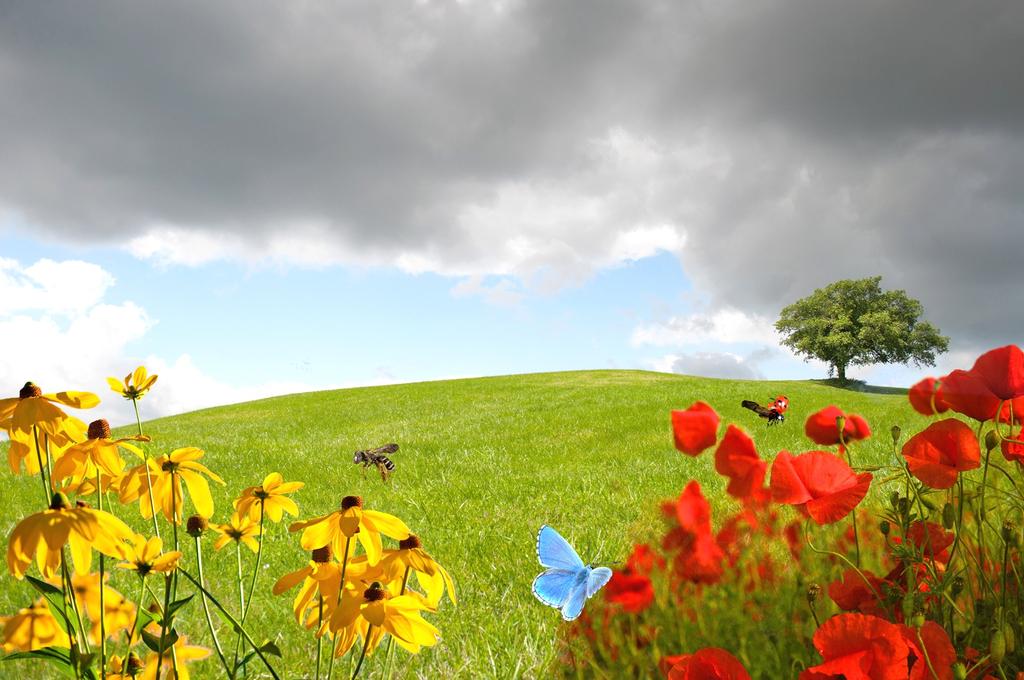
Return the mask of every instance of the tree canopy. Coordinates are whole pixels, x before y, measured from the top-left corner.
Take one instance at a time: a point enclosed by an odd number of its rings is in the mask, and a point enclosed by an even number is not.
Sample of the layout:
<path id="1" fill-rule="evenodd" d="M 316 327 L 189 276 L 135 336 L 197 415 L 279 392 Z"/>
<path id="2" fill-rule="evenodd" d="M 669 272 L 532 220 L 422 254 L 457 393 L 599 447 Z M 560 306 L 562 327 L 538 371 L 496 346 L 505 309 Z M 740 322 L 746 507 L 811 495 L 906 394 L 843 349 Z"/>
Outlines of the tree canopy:
<path id="1" fill-rule="evenodd" d="M 941 335 L 935 325 L 921 319 L 924 310 L 920 302 L 908 296 L 904 290 L 882 291 L 879 277 L 837 281 L 784 308 L 774 327 L 783 335 L 782 343 L 804 357 L 817 359 L 830 363 L 830 375 L 833 371 L 841 381 L 846 381 L 846 370 L 849 366 L 887 363 L 914 364 L 920 367 L 934 365 L 936 356 L 948 350 L 949 338 Z"/>

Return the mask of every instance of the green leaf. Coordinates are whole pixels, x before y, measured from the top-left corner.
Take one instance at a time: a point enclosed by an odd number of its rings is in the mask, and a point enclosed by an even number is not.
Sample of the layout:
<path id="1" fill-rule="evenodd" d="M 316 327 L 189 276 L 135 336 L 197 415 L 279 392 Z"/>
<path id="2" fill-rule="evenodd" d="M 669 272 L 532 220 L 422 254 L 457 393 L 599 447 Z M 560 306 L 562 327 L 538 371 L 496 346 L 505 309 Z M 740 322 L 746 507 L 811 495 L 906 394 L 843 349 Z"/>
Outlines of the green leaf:
<path id="1" fill-rule="evenodd" d="M 26 574 L 26 580 L 41 594 L 47 602 L 51 613 L 63 620 L 65 629 L 72 626 L 71 620 L 68 615 L 65 607 L 64 594 L 62 590 L 46 582 Z"/>
<path id="2" fill-rule="evenodd" d="M 2 661 L 8 661 L 24 659 L 41 659 L 47 661 L 56 666 L 60 673 L 69 677 L 75 677 L 70 658 L 69 652 L 61 648 L 49 647 L 26 652 L 16 652 L 2 657 Z"/>
<path id="3" fill-rule="evenodd" d="M 136 636 L 140 635 L 143 629 L 152 622 L 158 620 L 157 616 L 151 612 L 145 609 L 138 610 L 138 615 L 134 629 L 134 635 Z"/>
<path id="4" fill-rule="evenodd" d="M 276 656 L 279 658 L 283 658 L 282 652 L 278 646 L 272 641 L 269 640 L 260 646 L 260 650 L 266 655 L 271 655 Z"/>
<path id="5" fill-rule="evenodd" d="M 170 604 L 168 608 L 168 622 L 172 621 L 174 616 L 177 611 L 189 603 L 194 598 L 194 593 L 185 598 L 176 601 Z"/>
<path id="6" fill-rule="evenodd" d="M 149 631 L 143 630 L 141 633 L 144 643 L 154 652 L 159 654 L 161 650 L 161 642 L 160 635 L 151 633 Z M 178 640 L 178 636 L 175 630 L 171 629 L 167 631 L 163 641 L 163 650 L 165 655 Z"/>

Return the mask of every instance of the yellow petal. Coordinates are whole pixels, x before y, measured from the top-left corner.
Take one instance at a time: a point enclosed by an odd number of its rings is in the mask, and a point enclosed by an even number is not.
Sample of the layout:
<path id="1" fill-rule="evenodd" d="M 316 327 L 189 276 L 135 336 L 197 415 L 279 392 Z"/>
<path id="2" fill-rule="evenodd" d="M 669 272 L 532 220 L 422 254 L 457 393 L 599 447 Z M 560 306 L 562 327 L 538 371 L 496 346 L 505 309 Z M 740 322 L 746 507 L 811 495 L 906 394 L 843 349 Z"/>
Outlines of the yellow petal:
<path id="1" fill-rule="evenodd" d="M 125 393 L 125 385 L 121 381 L 116 378 L 112 377 L 108 377 L 107 381 L 112 391 L 121 394 Z"/>
<path id="2" fill-rule="evenodd" d="M 363 510 L 364 523 L 372 529 L 397 540 L 403 540 L 409 537 L 411 532 L 407 526 L 398 518 L 392 515 L 386 513 L 370 510 Z"/>
<path id="3" fill-rule="evenodd" d="M 136 388 L 140 388 L 145 381 L 147 376 L 147 372 L 144 366 L 140 366 L 135 369 L 132 375 L 132 383 Z"/>
<path id="4" fill-rule="evenodd" d="M 50 395 L 45 395 L 45 398 L 61 403 L 72 408 L 83 409 L 92 408 L 99 404 L 100 400 L 98 396 L 89 392 L 65 391 Z"/>
<path id="5" fill-rule="evenodd" d="M 186 469 L 180 469 L 179 474 L 186 484 L 189 491 L 192 502 L 195 507 L 197 514 L 205 518 L 211 518 L 214 509 L 213 502 L 208 483 L 202 476 Z"/>

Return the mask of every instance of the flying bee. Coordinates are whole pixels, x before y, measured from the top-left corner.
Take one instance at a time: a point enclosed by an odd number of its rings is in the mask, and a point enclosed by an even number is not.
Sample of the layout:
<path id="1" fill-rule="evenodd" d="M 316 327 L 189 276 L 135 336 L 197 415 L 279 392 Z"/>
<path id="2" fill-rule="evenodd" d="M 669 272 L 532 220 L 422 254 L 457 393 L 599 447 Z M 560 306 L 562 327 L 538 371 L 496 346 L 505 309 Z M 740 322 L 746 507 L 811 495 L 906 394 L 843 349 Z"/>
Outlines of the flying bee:
<path id="1" fill-rule="evenodd" d="M 788 407 L 789 401 L 787 397 L 779 395 L 766 406 L 760 405 L 753 401 L 745 400 L 741 401 L 741 406 L 753 411 L 759 416 L 767 419 L 767 425 L 773 425 L 779 423 L 784 422 L 785 418 L 784 414 Z"/>
<path id="2" fill-rule="evenodd" d="M 388 482 L 389 475 L 395 470 L 395 464 L 384 454 L 392 454 L 398 451 L 399 445 L 395 443 L 391 443 L 380 447 L 372 449 L 356 451 L 353 460 L 354 464 L 363 464 L 363 474 L 365 478 L 367 468 L 372 465 L 376 467 L 384 483 Z"/>

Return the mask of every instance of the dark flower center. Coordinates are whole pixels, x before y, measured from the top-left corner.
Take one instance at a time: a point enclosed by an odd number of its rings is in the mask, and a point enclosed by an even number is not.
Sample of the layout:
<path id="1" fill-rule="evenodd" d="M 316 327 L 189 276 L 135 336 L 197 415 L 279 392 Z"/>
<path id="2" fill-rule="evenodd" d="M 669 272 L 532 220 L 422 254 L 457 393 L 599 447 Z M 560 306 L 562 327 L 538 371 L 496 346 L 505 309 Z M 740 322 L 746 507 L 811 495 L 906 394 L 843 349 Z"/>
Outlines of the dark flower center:
<path id="1" fill-rule="evenodd" d="M 161 466 L 162 471 L 174 473 L 178 469 L 179 465 L 171 460 L 166 460 Z"/>
<path id="2" fill-rule="evenodd" d="M 360 509 L 363 505 L 363 499 L 359 496 L 345 496 L 341 502 L 341 510 L 347 510 L 354 507 L 359 507 Z"/>
<path id="3" fill-rule="evenodd" d="M 54 494 L 53 494 L 49 508 L 52 510 L 69 510 L 72 506 L 68 498 L 65 494 L 59 492 Z"/>
<path id="4" fill-rule="evenodd" d="M 104 419 L 98 419 L 90 423 L 88 427 L 88 437 L 90 440 L 101 439 L 109 439 L 111 436 L 111 431 L 108 421 Z"/>
<path id="5" fill-rule="evenodd" d="M 418 537 L 415 535 L 410 534 L 407 538 L 400 541 L 399 544 L 399 548 L 403 550 L 409 550 L 421 548 L 422 544 Z"/>
<path id="6" fill-rule="evenodd" d="M 23 399 L 42 396 L 42 391 L 40 387 L 31 382 L 26 382 L 19 392 L 19 398 Z"/>
<path id="7" fill-rule="evenodd" d="M 379 582 L 373 582 L 369 588 L 364 593 L 364 600 L 372 602 L 381 600 L 385 598 L 386 594 L 383 588 Z"/>
<path id="8" fill-rule="evenodd" d="M 208 520 L 198 515 L 192 515 L 187 519 L 186 528 L 188 534 L 197 538 L 203 534 L 208 527 Z"/>
<path id="9" fill-rule="evenodd" d="M 318 548 L 312 551 L 311 557 L 312 561 L 323 564 L 329 562 L 331 558 L 331 550 L 329 546 L 323 546 L 325 547 Z"/>
<path id="10" fill-rule="evenodd" d="M 251 493 L 256 499 L 264 500 L 270 497 L 270 494 L 261 487 L 256 487 L 258 488 Z"/>

